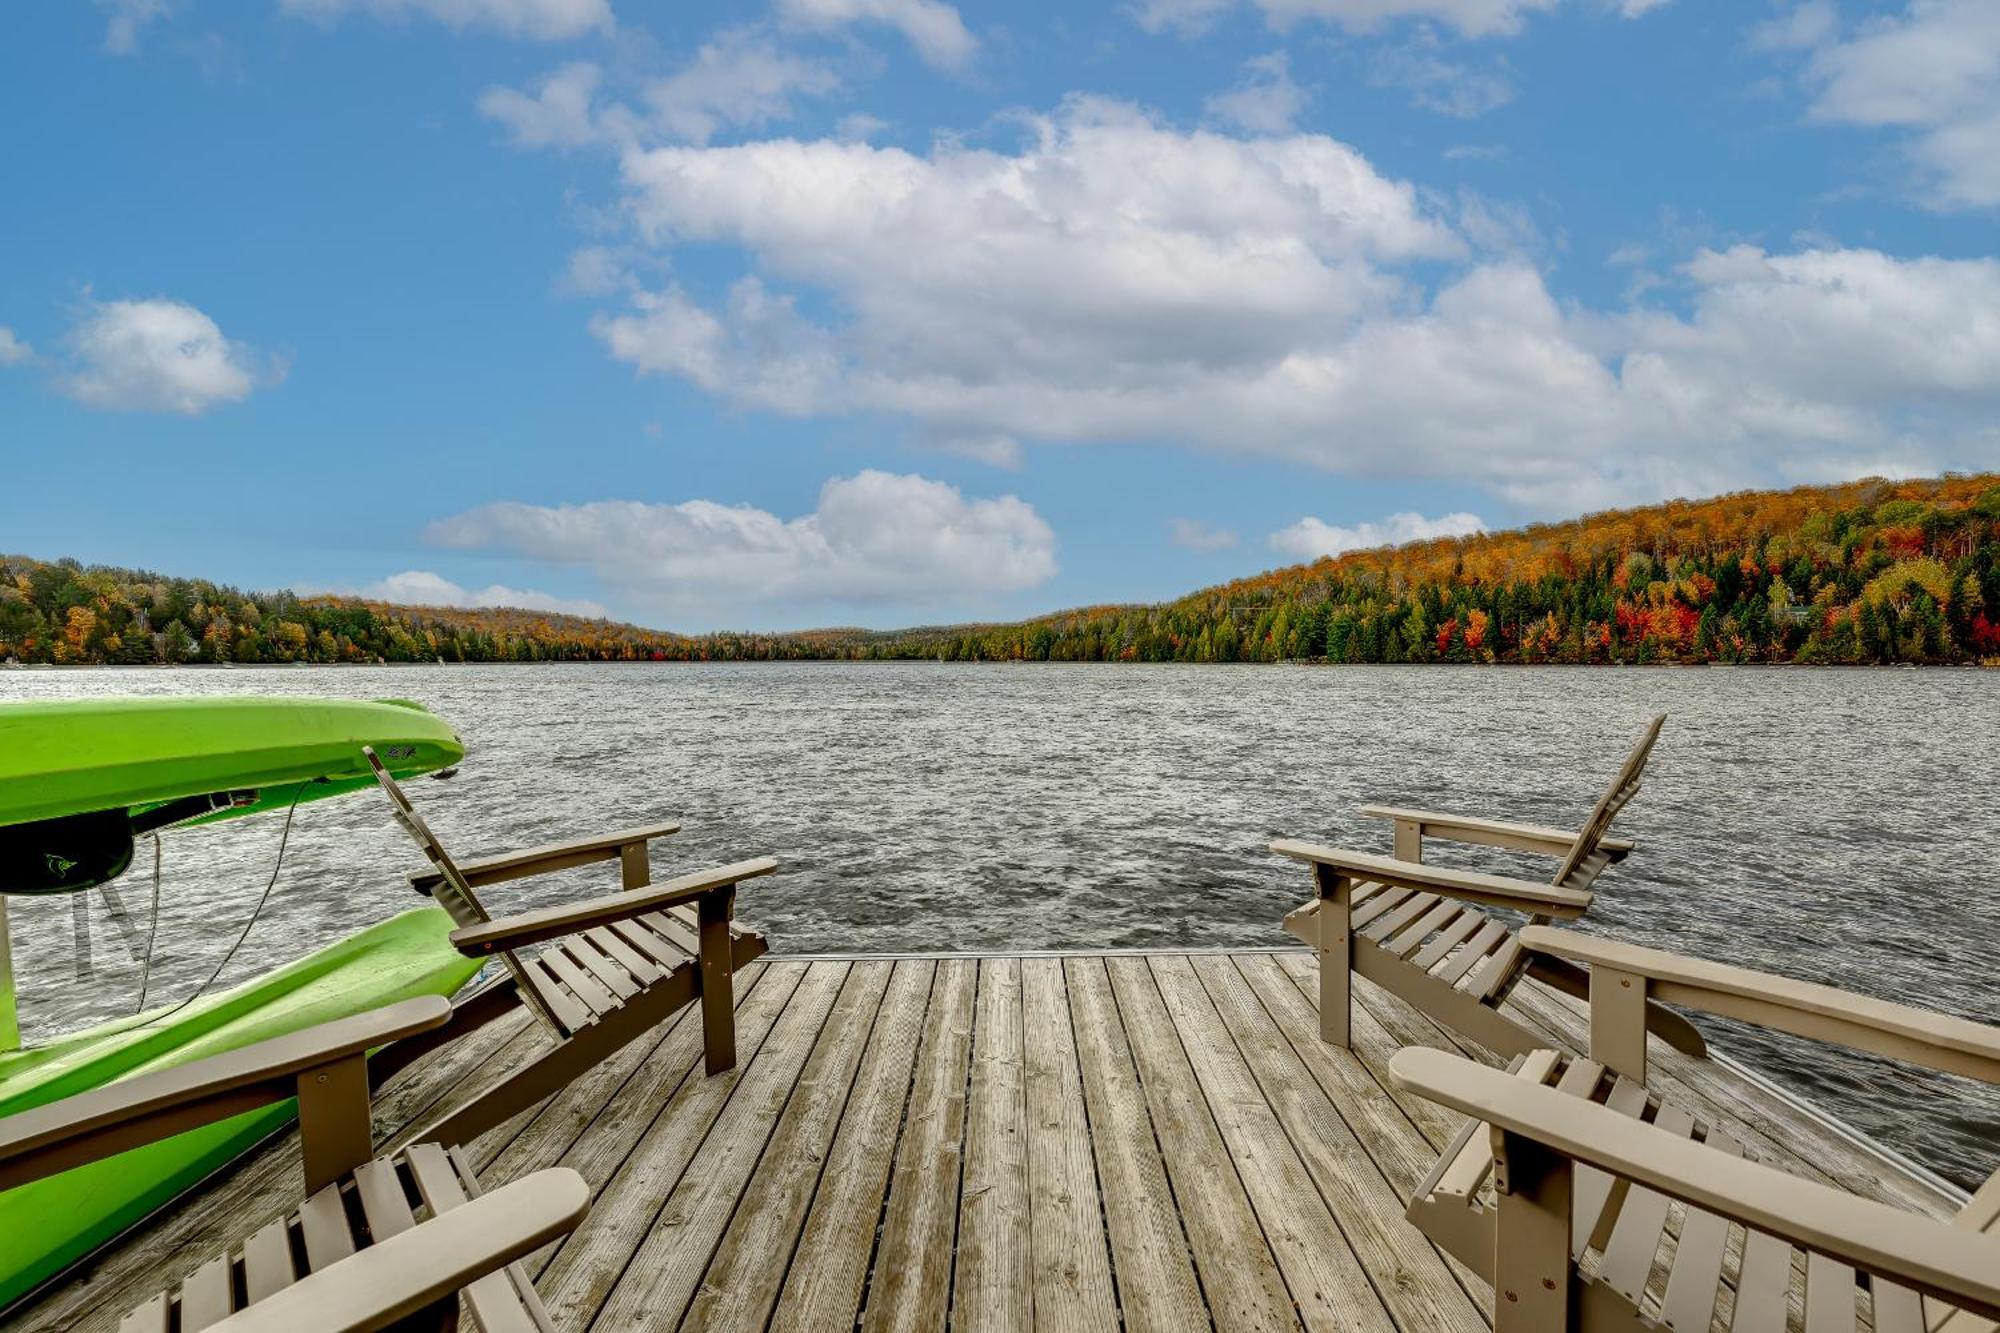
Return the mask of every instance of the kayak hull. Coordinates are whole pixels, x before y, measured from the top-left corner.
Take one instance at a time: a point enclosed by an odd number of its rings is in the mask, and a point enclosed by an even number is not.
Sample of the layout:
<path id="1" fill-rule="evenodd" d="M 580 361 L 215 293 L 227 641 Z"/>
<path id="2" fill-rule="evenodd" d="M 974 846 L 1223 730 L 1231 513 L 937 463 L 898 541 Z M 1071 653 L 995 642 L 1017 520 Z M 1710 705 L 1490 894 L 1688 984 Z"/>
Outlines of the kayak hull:
<path id="1" fill-rule="evenodd" d="M 254 792 L 254 800 L 220 813 L 231 817 L 328 797 L 374 785 L 362 746 L 373 747 L 395 777 L 409 776 L 456 764 L 464 757 L 464 746 L 447 722 L 417 705 L 394 700 L 370 701 L 273 697 L 132 698 L 34 701 L 0 704 L 0 827 L 120 808 L 136 814 L 180 799 L 224 792 Z"/>
<path id="2" fill-rule="evenodd" d="M 426 907 L 408 911 L 231 990 L 204 997 L 176 1013 L 116 1020 L 30 1050 L 0 1053 L 0 1117 L 105 1084 L 171 1067 L 415 996 L 453 994 L 475 975 L 481 963 L 458 954 L 447 939 L 453 923 L 440 908 Z M 0 1193 L 0 1311 L 293 1119 L 297 1104 L 288 1101 Z"/>

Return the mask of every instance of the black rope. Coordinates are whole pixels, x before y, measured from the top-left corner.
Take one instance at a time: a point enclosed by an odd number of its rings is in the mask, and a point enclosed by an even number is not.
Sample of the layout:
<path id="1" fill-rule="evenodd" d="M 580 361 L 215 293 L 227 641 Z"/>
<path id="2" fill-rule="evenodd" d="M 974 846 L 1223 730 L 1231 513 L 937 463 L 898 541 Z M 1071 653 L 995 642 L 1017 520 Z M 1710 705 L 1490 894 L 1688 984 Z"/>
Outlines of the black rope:
<path id="1" fill-rule="evenodd" d="M 288 807 L 276 859 L 269 878 L 251 915 L 237 938 L 209 976 L 195 991 L 158 1015 L 137 1026 L 142 1027 L 157 1023 L 175 1014 L 205 993 L 215 982 L 233 959 L 261 915 L 281 872 L 297 805 L 310 781 L 300 783 Z M 157 890 L 157 844 L 156 840 L 156 894 Z M 151 952 L 149 947 L 148 966 L 150 971 Z"/>

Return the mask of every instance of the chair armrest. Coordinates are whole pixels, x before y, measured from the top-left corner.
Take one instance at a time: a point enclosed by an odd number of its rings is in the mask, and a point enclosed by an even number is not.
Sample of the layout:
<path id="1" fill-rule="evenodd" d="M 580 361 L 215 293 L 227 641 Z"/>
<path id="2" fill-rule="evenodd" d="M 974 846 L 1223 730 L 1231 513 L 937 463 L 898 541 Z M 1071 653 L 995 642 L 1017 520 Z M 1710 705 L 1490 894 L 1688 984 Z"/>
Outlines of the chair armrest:
<path id="1" fill-rule="evenodd" d="M 574 1229 L 589 1208 L 589 1189 L 580 1174 L 565 1167 L 539 1171 L 450 1209 L 319 1270 L 210 1326 L 213 1333 L 293 1333 L 302 1328 L 342 1333 L 383 1328 L 457 1292 Z"/>
<path id="2" fill-rule="evenodd" d="M 1569 1158 L 1873 1274 L 1884 1276 L 1989 1318 L 2000 1317 L 2000 1240 L 1787 1174 L 1763 1164 L 1723 1153 L 1578 1097 L 1432 1048 L 1404 1048 L 1391 1059 L 1390 1077 L 1400 1087 Z"/>
<path id="3" fill-rule="evenodd" d="M 1437 837 L 1456 842 L 1495 846 L 1517 851 L 1547 855 L 1559 858 L 1566 856 L 1576 841 L 1576 832 L 1555 827 L 1399 807 L 1368 805 L 1357 810 L 1363 816 L 1416 825 L 1421 837 Z M 1605 837 L 1597 845 L 1616 862 L 1631 852 L 1636 844 L 1629 840 Z"/>
<path id="4" fill-rule="evenodd" d="M 525 913 L 452 931 L 449 939 L 466 956 L 481 957 L 578 932 L 700 899 L 706 894 L 776 870 L 779 863 L 772 857 L 761 857 L 681 876 L 655 885 Z"/>
<path id="5" fill-rule="evenodd" d="M 363 1058 L 368 1050 L 447 1023 L 452 1010 L 445 997 L 417 997 L 181 1065 L 117 1082 L 0 1118 L 0 1190 L 296 1096 L 299 1077 L 344 1060 Z"/>
<path id="6" fill-rule="evenodd" d="M 1296 840 L 1279 840 L 1269 844 L 1272 852 L 1316 865 L 1355 880 L 1372 881 L 1434 893 L 1474 903 L 1564 918 L 1576 918 L 1587 910 L 1594 896 L 1589 892 L 1484 873 L 1332 848 Z"/>
<path id="7" fill-rule="evenodd" d="M 487 856 L 458 863 L 470 887 L 477 888 L 514 879 L 547 873 L 620 857 L 625 847 L 643 844 L 679 832 L 679 824 L 665 823 L 622 830 Z M 432 871 L 408 876 L 413 888 L 428 895 L 443 881 L 440 872 Z"/>
<path id="8" fill-rule="evenodd" d="M 2000 1028 L 1822 985 L 1548 927 L 1528 927 L 1520 938 L 1529 950 L 1644 979 L 1651 998 L 1994 1083 L 2000 1083 Z"/>

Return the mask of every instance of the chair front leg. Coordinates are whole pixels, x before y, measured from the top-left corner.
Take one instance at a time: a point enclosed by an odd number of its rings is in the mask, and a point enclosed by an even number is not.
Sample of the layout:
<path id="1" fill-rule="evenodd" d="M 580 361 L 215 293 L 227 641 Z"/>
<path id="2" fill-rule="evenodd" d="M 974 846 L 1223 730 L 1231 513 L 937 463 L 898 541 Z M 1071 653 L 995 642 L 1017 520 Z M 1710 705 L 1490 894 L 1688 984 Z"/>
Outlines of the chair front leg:
<path id="1" fill-rule="evenodd" d="M 731 920 L 733 913 L 734 885 L 727 885 L 703 894 L 697 901 L 700 988 L 706 1072 L 711 1075 L 733 1068 L 736 1062 L 733 1004 Z"/>
<path id="2" fill-rule="evenodd" d="M 1323 1041 L 1343 1047 L 1351 1046 L 1352 938 L 1351 909 L 1353 880 L 1326 865 L 1316 865 L 1315 876 L 1319 900 L 1317 919 L 1318 939 L 1320 1036 Z"/>
<path id="3" fill-rule="evenodd" d="M 309 1195 L 349 1174 L 373 1157 L 369 1070 L 365 1052 L 298 1073 L 296 1081 L 301 1149 L 306 1191 Z"/>
<path id="4" fill-rule="evenodd" d="M 1498 1205 L 1494 1231 L 1494 1333 L 1563 1333 L 1571 1327 L 1573 1281 L 1571 1273 L 1574 1167 L 1569 1159 L 1543 1145 L 1496 1128 L 1489 1128 L 1494 1150 L 1494 1182 Z"/>

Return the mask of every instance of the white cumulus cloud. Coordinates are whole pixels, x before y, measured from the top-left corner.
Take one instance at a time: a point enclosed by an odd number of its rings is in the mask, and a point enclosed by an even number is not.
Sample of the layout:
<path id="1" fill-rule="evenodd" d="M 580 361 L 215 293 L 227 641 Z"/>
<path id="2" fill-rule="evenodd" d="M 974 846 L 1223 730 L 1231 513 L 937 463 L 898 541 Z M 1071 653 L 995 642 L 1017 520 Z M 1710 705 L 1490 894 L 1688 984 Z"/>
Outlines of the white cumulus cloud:
<path id="1" fill-rule="evenodd" d="M 788 519 L 758 508 L 696 500 L 670 504 L 615 500 L 554 507 L 500 502 L 435 522 L 426 538 L 448 548 L 502 551 L 534 560 L 586 566 L 609 584 L 658 609 L 681 611 L 828 603 L 926 602 L 1019 590 L 1041 584 L 1056 573 L 1055 535 L 1030 505 L 1016 497 L 968 498 L 951 485 L 919 476 L 867 471 L 825 483 L 813 512 Z"/>
<path id="2" fill-rule="evenodd" d="M 1807 52 L 1802 77 L 1814 95 L 1809 114 L 1821 121 L 1900 131 L 1918 197 L 1940 209 L 2000 207 L 2000 5 L 1990 0 L 1908 0 L 1899 14 L 1871 17 L 1844 33 L 1830 4 L 1804 3 L 1756 31 L 1759 45 Z"/>
<path id="3" fill-rule="evenodd" d="M 225 338 L 214 320 L 192 305 L 164 298 L 91 302 L 70 333 L 71 369 L 57 381 L 66 394 L 91 407 L 118 410 L 157 411 L 197 416 L 216 406 L 246 399 L 259 384 L 281 377 L 281 370 L 263 368 L 255 352 Z"/>
<path id="4" fill-rule="evenodd" d="M 1118 104 L 1079 101 L 1033 126 L 1031 142 L 1014 155 L 941 143 L 926 156 L 864 143 L 769 141 L 711 149 L 672 147 L 624 155 L 629 211 L 646 239 L 662 245 L 698 240 L 747 248 L 768 274 L 738 283 L 720 308 L 708 309 L 679 288 L 640 294 L 629 311 L 600 319 L 597 330 L 616 355 L 646 371 L 679 374 L 750 403 L 792 413 L 875 409 L 911 414 L 938 438 L 1118 435 L 1120 406 L 1149 419 L 1162 394 L 1211 368 L 1238 375 L 1362 314 L 1391 307 L 1407 290 L 1373 261 L 1456 256 L 1463 242 L 1419 205 L 1414 188 L 1379 176 L 1354 150 L 1320 135 L 1240 140 L 1218 134 L 1173 132 Z M 828 290 L 849 312 L 837 326 L 808 320 L 774 279 Z"/>
<path id="5" fill-rule="evenodd" d="M 365 12 L 382 19 L 402 20 L 415 16 L 429 17 L 455 30 L 479 29 L 519 38 L 553 40 L 575 38 L 594 31 L 610 31 L 615 23 L 609 0 L 281 0 L 286 12 L 327 22 L 351 12 Z"/>
<path id="6" fill-rule="evenodd" d="M 1902 257 L 1801 236 L 1791 252 L 1701 250 L 1677 269 L 1650 264 L 1618 308 L 1594 309 L 1551 292 L 1536 221 L 1521 205 L 1463 192 L 1456 198 L 1381 174 L 1360 152 L 1326 135 L 1183 129 L 1127 103 L 1075 96 L 1046 115 L 1023 117 L 1019 142 L 992 148 L 941 135 L 925 152 L 838 138 L 620 147 L 621 215 L 630 226 L 610 267 L 593 254 L 572 286 L 607 298 L 591 327 L 613 356 L 643 373 L 683 378 L 734 404 L 803 418 L 859 414 L 904 421 L 923 444 L 1011 466 L 1036 443 L 1146 441 L 1289 460 L 1352 475 L 1451 476 L 1539 513 L 1822 478 L 1854 466 L 1890 471 L 1990 465 L 2000 401 L 2000 260 Z M 735 252 L 742 272 L 719 287 L 656 280 L 685 244 Z"/>
<path id="7" fill-rule="evenodd" d="M 11 329 L 0 325 L 0 368 L 22 363 L 33 356 L 33 351 L 30 345 L 17 337 Z"/>
<path id="8" fill-rule="evenodd" d="M 1431 518 L 1412 512 L 1400 512 L 1379 521 L 1365 521 L 1350 527 L 1331 525 L 1311 515 L 1271 534 L 1269 540 L 1273 549 L 1304 560 L 1443 537 L 1459 537 L 1483 531 L 1486 525 L 1477 515 L 1462 511 Z"/>
<path id="9" fill-rule="evenodd" d="M 925 61 L 937 67 L 956 70 L 968 65 L 977 50 L 978 42 L 966 27 L 957 8 L 940 0 L 778 0 L 777 10 L 783 21 L 801 27 L 828 29 L 864 22 L 886 25 L 899 30 Z"/>
<path id="10" fill-rule="evenodd" d="M 471 590 L 431 571 L 411 569 L 397 573 L 346 594 L 400 605 L 467 609 L 474 608 L 511 608 L 564 614 L 601 619 L 610 617 L 606 608 L 593 600 L 562 597 L 534 590 L 520 590 L 497 584 Z"/>

